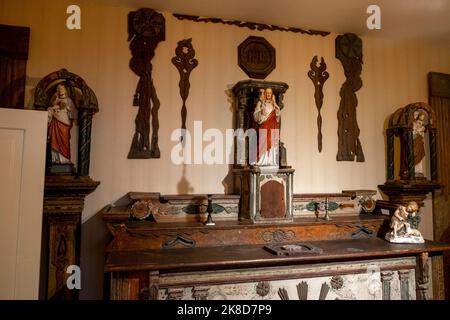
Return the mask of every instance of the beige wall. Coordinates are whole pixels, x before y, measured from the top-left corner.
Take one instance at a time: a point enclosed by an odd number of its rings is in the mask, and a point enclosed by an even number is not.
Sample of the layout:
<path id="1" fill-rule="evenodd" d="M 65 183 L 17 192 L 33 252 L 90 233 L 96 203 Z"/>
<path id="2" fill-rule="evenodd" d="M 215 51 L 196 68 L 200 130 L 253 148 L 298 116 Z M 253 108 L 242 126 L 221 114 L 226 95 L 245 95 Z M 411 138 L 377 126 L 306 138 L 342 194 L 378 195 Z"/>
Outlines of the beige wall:
<path id="1" fill-rule="evenodd" d="M 166 12 L 166 41 L 159 44 L 153 62 L 153 78 L 161 106 L 159 114 L 161 159 L 128 160 L 127 156 L 134 131 L 134 119 L 138 108 L 132 106 L 132 99 L 138 78 L 128 68 L 130 56 L 127 40 L 127 15 L 131 8 L 96 5 L 89 1 L 77 1 L 81 8 L 81 30 L 70 31 L 65 28 L 66 8 L 72 1 L 49 1 L 0 0 L 0 23 L 31 26 L 30 52 L 27 70 L 27 106 L 31 106 L 34 85 L 45 75 L 63 67 L 81 76 L 95 92 L 99 101 L 100 111 L 94 118 L 92 135 L 90 176 L 102 182 L 99 188 L 87 198 L 83 218 L 84 226 L 82 256 L 83 284 L 82 297 L 91 298 L 100 296 L 103 239 L 106 233 L 97 231 L 103 227 L 100 218 L 94 216 L 103 206 L 116 200 L 129 191 L 156 191 L 166 194 L 184 193 L 188 190 L 179 186 L 183 168 L 170 162 L 170 150 L 175 143 L 170 141 L 171 132 L 180 126 L 181 101 L 178 89 L 179 73 L 171 63 L 177 41 L 191 37 L 199 64 L 190 76 L 191 86 L 188 102 L 187 128 L 192 128 L 194 120 L 203 120 L 203 128 L 217 128 L 223 131 L 232 127 L 232 113 L 227 91 L 237 82 L 248 78 L 237 64 L 237 46 L 249 35 L 263 36 L 276 48 L 277 66 L 266 80 L 287 82 L 290 87 L 285 96 L 282 136 L 288 151 L 288 162 L 295 168 L 294 193 L 325 192 L 339 192 L 344 189 L 374 189 L 385 180 L 385 146 L 383 128 L 387 117 L 396 109 L 412 102 L 427 101 L 427 72 L 433 71 L 450 73 L 450 43 L 427 43 L 423 40 L 403 41 L 363 37 L 364 48 L 363 87 L 357 94 L 359 102 L 357 111 L 361 142 L 366 159 L 364 163 L 336 161 L 337 145 L 337 111 L 339 104 L 339 91 L 344 78 L 342 66 L 334 55 L 334 34 L 325 37 L 266 31 L 261 32 L 230 26 L 179 21 Z M 228 172 L 228 165 L 188 165 L 186 169 L 186 178 L 190 186 L 188 193 L 224 193 L 222 181 Z M 323 122 L 323 152 L 317 153 L 317 140 L 316 109 L 313 96 L 314 91 L 312 83 L 306 74 L 313 55 L 324 56 L 330 76 L 324 87 Z M 431 237 L 431 203 L 424 212 L 427 237 Z"/>

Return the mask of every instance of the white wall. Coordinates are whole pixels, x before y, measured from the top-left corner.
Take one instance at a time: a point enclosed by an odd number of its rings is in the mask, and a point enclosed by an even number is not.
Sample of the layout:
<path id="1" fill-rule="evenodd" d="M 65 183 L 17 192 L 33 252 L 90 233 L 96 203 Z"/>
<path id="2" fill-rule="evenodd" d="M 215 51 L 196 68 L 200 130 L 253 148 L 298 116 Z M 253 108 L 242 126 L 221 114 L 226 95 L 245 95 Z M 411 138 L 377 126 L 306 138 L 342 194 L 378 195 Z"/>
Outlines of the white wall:
<path id="1" fill-rule="evenodd" d="M 94 91 L 98 99 L 100 112 L 94 116 L 92 136 L 90 176 L 102 183 L 95 192 L 87 197 L 83 217 L 82 267 L 89 270 L 84 273 L 82 296 L 86 298 L 98 297 L 100 293 L 103 241 L 106 232 L 97 232 L 103 227 L 100 217 L 93 217 L 103 206 L 116 200 L 129 191 L 156 191 L 165 194 L 179 194 L 178 184 L 182 176 L 182 167 L 170 163 L 170 152 L 175 143 L 170 141 L 170 134 L 181 125 L 181 101 L 178 89 L 179 74 L 171 62 L 177 42 L 182 39 L 192 38 L 199 65 L 190 75 L 191 88 L 188 100 L 187 128 L 192 130 L 193 120 L 203 120 L 203 128 L 217 128 L 224 132 L 232 126 L 233 113 L 226 93 L 237 81 L 249 79 L 237 64 L 237 46 L 249 35 L 264 36 L 276 49 L 276 68 L 266 80 L 287 82 L 290 87 L 286 93 L 281 136 L 288 150 L 288 162 L 295 168 L 294 193 L 325 192 L 339 192 L 344 189 L 374 189 L 385 181 L 385 150 L 384 127 L 386 120 L 393 111 L 411 102 L 427 101 L 427 72 L 432 71 L 450 73 L 450 43 L 429 43 L 424 40 L 404 41 L 363 37 L 363 87 L 357 94 L 359 102 L 357 111 L 361 142 L 366 159 L 364 163 L 336 161 L 337 145 L 337 112 L 339 104 L 339 90 L 345 78 L 341 64 L 335 57 L 334 34 L 324 37 L 281 32 L 257 31 L 231 26 L 180 21 L 166 12 L 166 40 L 158 45 L 153 62 L 153 77 L 158 96 L 161 102 L 159 140 L 161 159 L 129 160 L 127 156 L 134 131 L 134 121 L 137 109 L 131 104 L 138 79 L 127 66 L 131 56 L 127 41 L 127 13 L 134 9 L 95 4 L 88 1 L 78 1 L 82 12 L 81 30 L 70 31 L 65 28 L 66 8 L 73 1 L 14 1 L 0 0 L 0 23 L 31 26 L 30 51 L 27 70 L 26 105 L 31 108 L 34 85 L 44 76 L 63 67 L 81 76 Z M 189 193 L 224 193 L 222 181 L 228 172 L 228 165 L 187 165 L 186 178 L 191 188 Z M 315 55 L 324 56 L 330 76 L 324 87 L 323 122 L 323 152 L 317 152 L 317 131 L 313 84 L 307 76 L 311 59 Z M 424 218 L 431 228 L 431 204 L 424 210 Z M 425 234 L 431 237 L 429 228 Z"/>

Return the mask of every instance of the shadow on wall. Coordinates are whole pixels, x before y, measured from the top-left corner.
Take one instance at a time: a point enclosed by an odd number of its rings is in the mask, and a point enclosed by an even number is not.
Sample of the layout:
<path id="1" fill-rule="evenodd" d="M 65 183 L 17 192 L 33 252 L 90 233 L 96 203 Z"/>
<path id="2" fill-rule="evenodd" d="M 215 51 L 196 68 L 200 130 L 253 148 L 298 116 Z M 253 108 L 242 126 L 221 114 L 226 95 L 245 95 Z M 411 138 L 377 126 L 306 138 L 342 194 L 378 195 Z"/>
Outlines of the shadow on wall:
<path id="1" fill-rule="evenodd" d="M 81 264 L 81 289 L 79 295 L 79 300 L 86 300 L 103 299 L 104 292 L 103 291 L 105 252 L 105 247 L 110 237 L 108 230 L 100 212 L 99 212 L 82 224 L 81 231 L 81 252 L 80 256 Z"/>
<path id="2" fill-rule="evenodd" d="M 183 169 L 182 176 L 177 184 L 177 190 L 178 194 L 190 194 L 194 192 L 194 188 L 192 186 L 186 178 L 186 166 L 187 165 L 183 164 Z"/>

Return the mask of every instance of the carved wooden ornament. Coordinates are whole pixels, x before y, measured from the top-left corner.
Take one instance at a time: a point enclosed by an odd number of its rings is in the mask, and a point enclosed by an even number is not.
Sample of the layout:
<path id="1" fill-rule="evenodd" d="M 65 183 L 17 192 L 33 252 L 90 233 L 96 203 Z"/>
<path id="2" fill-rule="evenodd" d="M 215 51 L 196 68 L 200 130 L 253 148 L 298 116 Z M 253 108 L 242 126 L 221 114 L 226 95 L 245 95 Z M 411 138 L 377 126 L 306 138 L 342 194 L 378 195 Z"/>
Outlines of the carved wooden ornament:
<path id="1" fill-rule="evenodd" d="M 186 118 L 187 114 L 186 101 L 188 97 L 189 93 L 190 86 L 189 77 L 191 72 L 198 64 L 198 60 L 194 58 L 195 54 L 192 44 L 192 38 L 179 41 L 177 47 L 175 51 L 176 56 L 172 58 L 172 62 L 178 70 L 180 75 L 179 87 L 180 91 L 180 95 L 182 99 L 182 107 L 181 112 L 182 124 L 181 128 L 186 130 Z"/>
<path id="2" fill-rule="evenodd" d="M 354 161 L 355 157 L 357 162 L 364 162 L 365 159 L 359 137 L 360 130 L 357 123 L 356 108 L 358 103 L 356 93 L 362 86 L 362 80 L 360 76 L 362 69 L 362 40 L 354 34 L 348 33 L 337 37 L 335 42 L 336 50 L 336 58 L 340 60 L 344 69 L 346 80 L 343 84 L 340 91 L 341 100 L 338 112 L 338 146 L 337 161 Z"/>
<path id="3" fill-rule="evenodd" d="M 311 79 L 314 85 L 315 89 L 314 97 L 316 105 L 318 112 L 317 122 L 318 128 L 318 149 L 320 153 L 322 150 L 322 135 L 321 130 L 322 124 L 321 109 L 323 102 L 323 86 L 325 82 L 329 77 L 329 73 L 325 71 L 327 67 L 323 57 L 322 57 L 319 65 L 317 65 L 318 59 L 315 55 L 312 60 L 310 65 L 311 69 L 308 73 L 309 78 Z"/>
<path id="4" fill-rule="evenodd" d="M 275 69 L 276 63 L 276 59 L 275 48 L 263 37 L 250 36 L 240 44 L 238 48 L 238 63 L 241 69 L 251 78 L 264 79 Z"/>
<path id="5" fill-rule="evenodd" d="M 293 27 L 282 27 L 275 25 L 263 24 L 259 23 L 242 21 L 238 20 L 225 20 L 218 18 L 201 17 L 199 16 L 178 14 L 174 13 L 173 16 L 180 20 L 187 20 L 196 22 L 213 23 L 218 23 L 228 25 L 234 25 L 234 26 L 247 28 L 253 30 L 264 31 L 262 30 L 274 31 L 278 31 L 298 33 L 302 34 L 311 35 L 319 35 L 324 37 L 330 34 L 330 32 L 310 29 L 305 29 Z"/>
<path id="6" fill-rule="evenodd" d="M 165 20 L 162 14 L 158 13 L 152 9 L 144 8 L 129 13 L 128 18 L 128 39 L 132 56 L 129 64 L 132 71 L 139 76 L 139 80 L 134 97 L 133 105 L 139 107 L 138 113 L 135 120 L 135 131 L 128 156 L 129 159 L 150 158 L 160 158 L 160 152 L 158 144 L 158 131 L 159 127 L 158 112 L 160 105 L 152 79 L 152 66 L 151 61 L 154 56 L 156 47 L 160 41 L 165 40 Z M 150 130 L 150 117 L 152 117 L 152 130 L 151 145 L 149 140 Z"/>

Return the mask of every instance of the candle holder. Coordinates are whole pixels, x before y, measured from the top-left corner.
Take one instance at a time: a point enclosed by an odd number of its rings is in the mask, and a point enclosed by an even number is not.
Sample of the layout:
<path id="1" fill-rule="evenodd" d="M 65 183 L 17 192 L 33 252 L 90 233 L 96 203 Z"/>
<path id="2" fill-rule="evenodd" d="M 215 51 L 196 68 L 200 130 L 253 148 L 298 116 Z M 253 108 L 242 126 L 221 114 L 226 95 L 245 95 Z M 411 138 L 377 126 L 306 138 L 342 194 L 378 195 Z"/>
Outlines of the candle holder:
<path id="1" fill-rule="evenodd" d="M 213 207 L 212 204 L 212 198 L 211 200 L 212 195 L 208 195 L 208 201 L 207 212 L 208 214 L 207 219 L 204 224 L 208 226 L 212 226 L 216 224 L 215 223 L 212 218 Z"/>
<path id="2" fill-rule="evenodd" d="M 317 221 L 318 219 L 319 221 L 320 209 L 320 203 L 318 202 L 314 202 L 314 213 Z"/>
<path id="3" fill-rule="evenodd" d="M 330 220 L 329 209 L 328 211 L 329 203 L 328 197 L 326 197 L 325 202 L 325 213 L 324 220 Z"/>

